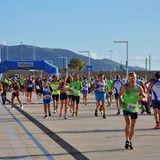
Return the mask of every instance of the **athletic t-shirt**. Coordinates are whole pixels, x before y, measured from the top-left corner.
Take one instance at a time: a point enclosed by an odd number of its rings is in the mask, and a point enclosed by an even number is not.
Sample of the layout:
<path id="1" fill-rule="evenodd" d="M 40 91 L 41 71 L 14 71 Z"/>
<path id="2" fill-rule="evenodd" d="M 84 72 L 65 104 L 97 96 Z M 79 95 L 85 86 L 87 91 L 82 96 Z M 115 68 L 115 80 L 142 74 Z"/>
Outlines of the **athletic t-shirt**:
<path id="1" fill-rule="evenodd" d="M 107 80 L 108 90 L 108 92 L 112 92 L 111 87 L 113 83 L 113 81 L 111 80 Z"/>
<path id="2" fill-rule="evenodd" d="M 59 83 L 57 82 L 51 82 L 51 87 L 53 91 L 52 94 L 55 95 L 60 94 L 60 91 L 58 90 L 57 89 L 59 85 Z"/>
<path id="3" fill-rule="evenodd" d="M 70 83 L 70 87 L 72 87 L 72 95 L 75 96 L 80 96 L 80 91 L 82 87 L 82 82 L 78 81 L 73 81 Z"/>
<path id="4" fill-rule="evenodd" d="M 123 111 L 128 111 L 133 113 L 137 113 L 139 110 L 138 101 L 139 103 L 139 95 L 140 93 L 139 88 L 138 86 L 134 86 L 136 87 L 132 88 L 132 90 L 126 90 L 124 93 L 123 97 L 123 101 L 125 104 L 124 108 L 123 106 Z M 127 88 L 127 85 L 126 86 Z"/>
<path id="5" fill-rule="evenodd" d="M 104 94 L 106 93 L 106 86 L 105 82 L 103 82 L 99 81 L 97 85 L 96 83 L 95 90 L 96 95 L 97 94 L 101 94 L 99 95 Z"/>
<path id="6" fill-rule="evenodd" d="M 122 86 L 122 84 L 120 80 L 115 80 L 114 83 L 114 93 L 119 94 L 120 90 Z"/>
<path id="7" fill-rule="evenodd" d="M 152 99 L 152 100 L 156 100 L 160 101 L 160 81 L 158 80 L 154 80 L 153 82 L 154 84 L 152 88 L 152 93 L 151 91 Z"/>

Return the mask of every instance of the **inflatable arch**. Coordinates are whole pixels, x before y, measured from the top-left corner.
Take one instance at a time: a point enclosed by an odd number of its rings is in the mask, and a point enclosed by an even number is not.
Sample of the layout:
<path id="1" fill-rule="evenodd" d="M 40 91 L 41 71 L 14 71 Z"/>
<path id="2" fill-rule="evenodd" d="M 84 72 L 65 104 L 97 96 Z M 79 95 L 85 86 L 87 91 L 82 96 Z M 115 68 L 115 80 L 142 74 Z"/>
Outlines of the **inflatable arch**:
<path id="1" fill-rule="evenodd" d="M 9 70 L 42 70 L 48 73 L 50 77 L 51 76 L 54 75 L 58 75 L 58 67 L 55 66 L 51 64 L 45 60 L 35 61 L 26 61 L 28 60 L 23 61 L 19 60 L 15 61 L 6 61 L 8 60 L 5 61 L 1 63 L 0 64 L 0 73 L 3 73 Z"/>

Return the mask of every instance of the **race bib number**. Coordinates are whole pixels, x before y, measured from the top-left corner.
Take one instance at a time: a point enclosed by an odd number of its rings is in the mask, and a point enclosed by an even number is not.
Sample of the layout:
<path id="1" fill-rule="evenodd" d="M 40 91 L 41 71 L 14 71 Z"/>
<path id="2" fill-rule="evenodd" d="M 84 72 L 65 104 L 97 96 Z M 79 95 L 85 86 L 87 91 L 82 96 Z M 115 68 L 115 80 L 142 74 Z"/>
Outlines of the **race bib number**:
<path id="1" fill-rule="evenodd" d="M 29 83 L 28 88 L 32 88 L 32 86 L 34 85 L 30 84 Z"/>
<path id="2" fill-rule="evenodd" d="M 36 87 L 37 90 L 40 89 L 40 88 L 37 84 Z"/>
<path id="3" fill-rule="evenodd" d="M 74 95 L 75 94 L 78 94 L 78 90 L 73 90 Z"/>
<path id="4" fill-rule="evenodd" d="M 100 91 L 104 91 L 104 87 L 100 87 Z"/>
<path id="5" fill-rule="evenodd" d="M 52 97 L 49 95 L 45 95 L 44 97 L 43 95 L 43 100 L 48 100 Z"/>
<path id="6" fill-rule="evenodd" d="M 57 90 L 58 89 L 53 89 L 53 92 L 56 92 Z"/>
<path id="7" fill-rule="evenodd" d="M 128 106 L 128 108 L 127 109 L 131 111 L 135 110 L 136 108 L 136 104 L 129 103 Z"/>

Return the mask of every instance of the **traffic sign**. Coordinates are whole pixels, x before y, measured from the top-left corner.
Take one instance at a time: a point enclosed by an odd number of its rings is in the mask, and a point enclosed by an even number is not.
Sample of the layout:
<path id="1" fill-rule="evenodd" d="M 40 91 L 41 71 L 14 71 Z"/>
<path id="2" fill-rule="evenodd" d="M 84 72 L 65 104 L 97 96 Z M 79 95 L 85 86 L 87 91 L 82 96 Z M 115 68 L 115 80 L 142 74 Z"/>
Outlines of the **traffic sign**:
<path id="1" fill-rule="evenodd" d="M 92 66 L 86 66 L 86 70 L 88 71 L 92 71 Z"/>

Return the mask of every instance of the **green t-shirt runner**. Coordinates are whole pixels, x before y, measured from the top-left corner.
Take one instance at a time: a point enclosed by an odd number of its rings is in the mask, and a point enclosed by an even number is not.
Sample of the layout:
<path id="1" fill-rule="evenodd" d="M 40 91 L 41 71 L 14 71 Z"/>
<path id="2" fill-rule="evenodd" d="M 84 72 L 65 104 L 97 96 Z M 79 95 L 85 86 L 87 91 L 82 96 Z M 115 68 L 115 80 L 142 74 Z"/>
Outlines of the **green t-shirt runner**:
<path id="1" fill-rule="evenodd" d="M 25 79 L 24 78 L 20 78 L 19 81 L 20 85 L 23 86 L 25 81 Z"/>
<path id="2" fill-rule="evenodd" d="M 53 90 L 52 94 L 55 95 L 60 94 L 60 90 L 57 90 L 57 89 L 59 85 L 59 83 L 57 82 L 51 82 L 51 87 Z"/>
<path id="3" fill-rule="evenodd" d="M 108 92 L 113 92 L 113 90 L 111 90 L 111 85 L 112 87 L 113 81 L 111 80 L 107 80 L 107 82 L 106 82 L 108 86 Z"/>
<path id="4" fill-rule="evenodd" d="M 137 113 L 139 110 L 139 104 L 138 106 L 139 99 L 139 95 L 140 93 L 139 88 L 138 86 L 134 86 L 136 87 L 132 88 L 132 91 L 128 90 L 125 91 L 123 97 L 123 101 L 125 105 L 124 104 L 123 111 L 128 111 L 132 113 Z"/>
<path id="5" fill-rule="evenodd" d="M 81 92 L 82 84 L 82 82 L 78 81 L 72 81 L 70 84 L 71 89 L 72 87 L 72 95 L 75 96 L 80 96 Z"/>

